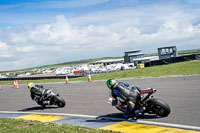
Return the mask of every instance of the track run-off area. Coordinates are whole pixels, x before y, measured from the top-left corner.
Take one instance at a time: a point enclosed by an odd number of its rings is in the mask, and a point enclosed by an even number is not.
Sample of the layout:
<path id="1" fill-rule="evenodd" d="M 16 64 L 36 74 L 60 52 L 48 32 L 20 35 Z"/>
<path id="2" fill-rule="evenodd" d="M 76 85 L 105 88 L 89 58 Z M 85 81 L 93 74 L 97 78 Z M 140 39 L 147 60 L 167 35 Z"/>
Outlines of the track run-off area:
<path id="1" fill-rule="evenodd" d="M 150 115 L 141 116 L 135 121 L 127 121 L 122 117 L 122 113 L 107 103 L 109 96 L 109 90 L 106 85 L 106 81 L 78 82 L 69 82 L 69 84 L 61 83 L 43 83 L 44 88 L 51 89 L 56 93 L 58 93 L 66 102 L 66 106 L 63 108 L 58 108 L 54 106 L 43 108 L 31 100 L 29 91 L 26 85 L 19 85 L 19 90 L 10 85 L 6 86 L 2 86 L 2 90 L 0 90 L 0 117 L 12 117 L 31 120 L 38 120 L 44 122 L 53 122 L 97 128 L 115 130 L 126 132 L 174 132 L 200 132 L 200 84 L 200 75 L 196 76 L 179 76 L 169 77 L 153 78 L 131 79 L 122 79 L 118 81 L 128 82 L 131 86 L 135 85 L 144 88 L 150 87 L 158 90 L 154 95 L 155 98 L 161 99 L 167 102 L 172 110 L 168 117 L 161 118 Z M 72 115 L 77 114 L 79 115 Z"/>

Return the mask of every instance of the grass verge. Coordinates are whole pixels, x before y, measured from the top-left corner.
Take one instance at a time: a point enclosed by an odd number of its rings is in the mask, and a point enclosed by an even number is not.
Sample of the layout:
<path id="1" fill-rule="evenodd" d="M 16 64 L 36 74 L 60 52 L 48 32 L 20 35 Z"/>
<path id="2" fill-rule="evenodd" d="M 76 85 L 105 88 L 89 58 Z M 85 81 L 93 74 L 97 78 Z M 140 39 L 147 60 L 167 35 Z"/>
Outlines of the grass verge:
<path id="1" fill-rule="evenodd" d="M 42 123 L 37 121 L 33 121 L 21 120 L 9 118 L 0 118 L 0 133 L 118 133 L 120 132 L 116 132 L 108 130 L 93 129 L 84 127 L 67 125 L 62 124 L 48 123 Z"/>
<path id="2" fill-rule="evenodd" d="M 200 60 L 195 60 L 193 61 L 188 61 L 184 62 L 158 66 L 148 67 L 141 69 L 136 69 L 124 71 L 115 72 L 111 73 L 107 73 L 95 75 L 92 75 L 92 80 L 104 80 L 108 79 L 112 77 L 113 78 L 119 79 L 126 78 L 135 78 L 154 77 L 170 76 L 179 75 L 199 75 L 200 73 Z M 27 84 L 30 82 L 38 83 L 55 82 L 65 82 L 65 79 L 46 79 L 44 80 L 22 80 L 18 81 L 20 85 L 21 84 Z M 68 79 L 71 81 L 87 81 L 88 79 L 88 77 L 78 77 L 80 78 Z M 13 81 L 1 81 L 0 84 L 3 85 L 12 85 L 13 83 Z"/>

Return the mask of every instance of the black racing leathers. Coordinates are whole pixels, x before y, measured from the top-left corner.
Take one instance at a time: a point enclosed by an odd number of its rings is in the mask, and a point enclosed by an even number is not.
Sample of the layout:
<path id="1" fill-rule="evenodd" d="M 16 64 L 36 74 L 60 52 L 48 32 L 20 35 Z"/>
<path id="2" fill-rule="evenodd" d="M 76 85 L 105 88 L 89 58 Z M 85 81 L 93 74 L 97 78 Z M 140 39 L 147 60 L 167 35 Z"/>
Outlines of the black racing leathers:
<path id="1" fill-rule="evenodd" d="M 125 112 L 124 111 L 124 116 L 127 117 L 134 117 L 131 115 L 134 115 L 135 107 L 135 105 L 140 95 L 138 91 L 136 90 L 130 89 L 127 87 L 126 86 L 124 83 L 120 82 L 119 82 L 113 86 L 111 94 L 114 99 L 117 99 L 115 98 L 119 97 L 127 102 L 127 108 Z"/>
<path id="2" fill-rule="evenodd" d="M 33 87 L 32 88 L 30 91 L 31 95 L 31 99 L 35 101 L 40 105 L 44 104 L 43 103 L 43 101 L 42 96 L 45 90 L 43 87 L 44 86 L 36 85 Z"/>
<path id="3" fill-rule="evenodd" d="M 112 96 L 115 97 L 117 97 L 113 95 L 115 95 L 114 90 L 118 90 L 118 91 L 124 98 L 133 102 L 134 103 L 136 103 L 138 99 L 140 94 L 139 93 L 138 91 L 127 88 L 124 84 L 125 83 L 119 82 L 115 85 L 114 86 L 112 90 Z"/>

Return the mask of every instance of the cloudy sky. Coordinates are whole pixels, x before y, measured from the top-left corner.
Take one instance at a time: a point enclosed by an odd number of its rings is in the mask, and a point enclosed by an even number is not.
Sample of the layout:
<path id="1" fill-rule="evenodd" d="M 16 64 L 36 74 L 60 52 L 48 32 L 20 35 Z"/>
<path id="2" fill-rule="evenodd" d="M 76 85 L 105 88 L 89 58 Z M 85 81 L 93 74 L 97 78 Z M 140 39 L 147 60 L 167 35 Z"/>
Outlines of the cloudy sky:
<path id="1" fill-rule="evenodd" d="M 125 51 L 141 49 L 143 53 L 156 53 L 158 47 L 176 45 L 179 50 L 183 50 L 200 48 L 200 0 L 16 0 L 0 0 L 0 71 L 5 70 L 12 70 L 59 63 L 70 61 L 93 58 L 100 57 L 108 57 L 123 56 Z"/>

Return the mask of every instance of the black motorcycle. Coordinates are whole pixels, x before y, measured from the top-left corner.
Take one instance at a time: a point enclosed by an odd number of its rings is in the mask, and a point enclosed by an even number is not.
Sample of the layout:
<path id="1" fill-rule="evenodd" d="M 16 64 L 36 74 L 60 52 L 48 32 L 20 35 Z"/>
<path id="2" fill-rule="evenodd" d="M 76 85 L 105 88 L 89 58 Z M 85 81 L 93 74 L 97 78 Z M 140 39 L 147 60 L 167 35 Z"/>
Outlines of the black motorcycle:
<path id="1" fill-rule="evenodd" d="M 156 89 L 151 88 L 143 89 L 140 88 L 135 86 L 130 89 L 137 89 L 137 90 L 140 94 L 139 100 L 137 102 L 135 107 L 137 111 L 138 110 L 143 109 L 143 112 L 138 114 L 140 115 L 144 115 L 144 113 L 155 114 L 158 116 L 163 117 L 165 117 L 169 115 L 171 111 L 171 110 L 168 104 L 162 100 L 161 99 L 153 98 L 152 94 L 156 92 Z M 121 103 L 117 105 L 119 106 L 115 106 L 116 108 L 124 113 L 127 107 L 127 103 L 128 101 L 126 100 L 122 102 L 119 100 L 117 101 Z M 111 99 L 110 97 L 108 103 L 111 103 Z"/>
<path id="2" fill-rule="evenodd" d="M 46 89 L 45 90 L 42 96 L 43 101 L 48 101 L 51 103 L 48 105 L 57 105 L 59 107 L 64 107 L 65 106 L 65 102 L 64 99 L 59 96 L 59 94 L 55 94 L 52 90 Z M 45 105 L 41 105 L 44 107 L 45 107 Z"/>

